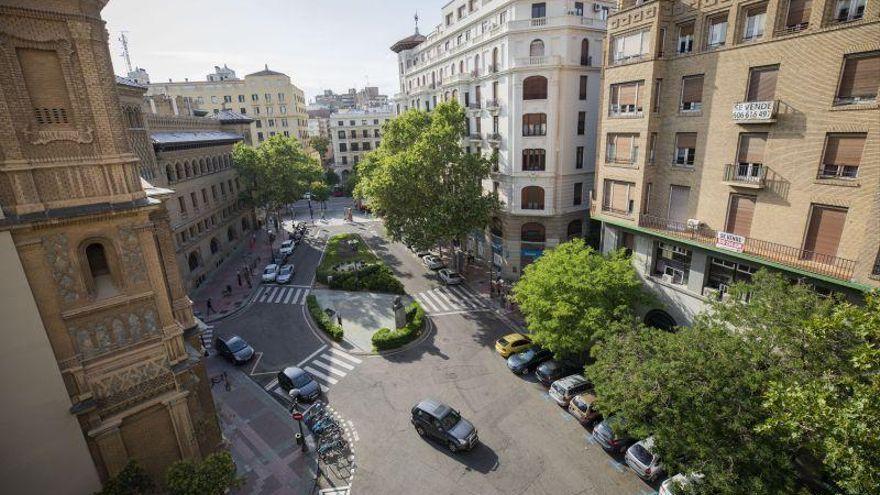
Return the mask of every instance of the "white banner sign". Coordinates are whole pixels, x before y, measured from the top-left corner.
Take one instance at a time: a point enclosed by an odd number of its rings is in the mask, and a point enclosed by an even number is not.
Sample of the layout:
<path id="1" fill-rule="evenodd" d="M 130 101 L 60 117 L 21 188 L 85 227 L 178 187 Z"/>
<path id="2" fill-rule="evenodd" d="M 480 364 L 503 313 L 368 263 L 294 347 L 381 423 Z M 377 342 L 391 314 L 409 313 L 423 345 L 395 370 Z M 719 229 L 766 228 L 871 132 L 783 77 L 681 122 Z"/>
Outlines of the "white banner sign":
<path id="1" fill-rule="evenodd" d="M 741 102 L 735 104 L 733 110 L 733 117 L 734 121 L 767 120 L 773 119 L 775 106 L 775 101 L 769 101 Z"/>
<path id="2" fill-rule="evenodd" d="M 743 252 L 746 239 L 742 236 L 725 232 L 717 232 L 716 243 L 716 247 L 730 250 L 738 252 Z"/>

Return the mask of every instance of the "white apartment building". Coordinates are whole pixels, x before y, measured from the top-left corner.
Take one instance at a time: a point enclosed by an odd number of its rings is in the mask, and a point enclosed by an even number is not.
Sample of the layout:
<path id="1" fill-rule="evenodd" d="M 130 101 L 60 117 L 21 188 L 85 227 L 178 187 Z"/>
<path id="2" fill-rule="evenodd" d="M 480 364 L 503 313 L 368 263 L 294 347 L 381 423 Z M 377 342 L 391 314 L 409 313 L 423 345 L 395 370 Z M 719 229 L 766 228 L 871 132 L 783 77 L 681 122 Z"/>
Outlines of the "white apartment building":
<path id="1" fill-rule="evenodd" d="M 547 248 L 574 237 L 584 236 L 587 228 L 589 195 L 593 187 L 605 20 L 613 2 L 555 0 L 539 2 L 523 0 L 461 0 L 448 2 L 442 9 L 443 23 L 426 36 L 417 33 L 396 43 L 391 49 L 398 54 L 400 93 L 394 98 L 397 113 L 413 108 L 429 110 L 442 101 L 454 99 L 467 108 L 468 132 L 464 145 L 472 152 L 492 156 L 497 149 L 497 165 L 483 187 L 496 191 L 504 206 L 486 233 L 475 233 L 467 247 L 480 259 L 491 259 L 497 271 L 506 278 L 515 278 Z"/>
<path id="2" fill-rule="evenodd" d="M 375 109 L 361 110 L 340 110 L 331 114 L 329 120 L 329 126 L 333 152 L 333 170 L 345 181 L 355 166 L 362 160 L 367 153 L 378 148 L 381 141 L 382 125 L 393 117 L 393 110 L 390 106 Z"/>

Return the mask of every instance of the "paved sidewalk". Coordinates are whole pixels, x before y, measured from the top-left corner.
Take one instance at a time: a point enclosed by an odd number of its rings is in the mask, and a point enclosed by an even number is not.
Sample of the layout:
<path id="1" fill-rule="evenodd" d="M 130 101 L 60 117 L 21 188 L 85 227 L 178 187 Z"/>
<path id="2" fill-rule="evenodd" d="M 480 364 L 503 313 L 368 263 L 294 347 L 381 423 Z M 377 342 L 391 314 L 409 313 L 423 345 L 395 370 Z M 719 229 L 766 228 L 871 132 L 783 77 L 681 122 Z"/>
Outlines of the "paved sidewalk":
<path id="1" fill-rule="evenodd" d="M 214 356 L 205 360 L 208 374 L 212 379 L 212 393 L 219 416 L 224 438 L 229 442 L 229 447 L 240 473 L 246 480 L 245 485 L 232 493 L 239 495 L 270 495 L 309 494 L 313 492 L 317 470 L 317 464 L 312 454 L 303 454 L 295 442 L 296 426 L 285 407 L 271 398 L 262 388 L 245 375 L 245 368 L 237 368 L 218 357 Z M 219 379 L 225 370 L 231 389 L 226 391 L 225 383 Z"/>
<path id="2" fill-rule="evenodd" d="M 369 353 L 373 351 L 372 346 L 372 335 L 381 328 L 395 328 L 395 319 L 393 309 L 393 302 L 397 295 L 380 293 L 364 292 L 352 292 L 337 290 L 317 289 L 312 292 L 323 309 L 329 308 L 341 314 L 345 341 L 354 347 L 356 351 Z M 403 304 L 408 305 L 412 300 L 409 296 L 400 296 Z"/>
<path id="3" fill-rule="evenodd" d="M 496 293 L 492 294 L 490 274 L 486 261 L 476 260 L 467 264 L 462 271 L 462 275 L 465 281 L 464 285 L 468 287 L 472 292 L 484 298 L 493 302 L 493 307 L 495 311 L 509 320 L 517 326 L 525 328 L 526 324 L 524 318 L 518 309 L 511 304 L 506 304 L 503 298 Z M 444 260 L 449 267 L 452 263 L 448 249 L 444 249 Z M 513 287 L 508 283 L 506 286 L 508 291 Z M 492 274 L 497 278 L 497 272 Z"/>

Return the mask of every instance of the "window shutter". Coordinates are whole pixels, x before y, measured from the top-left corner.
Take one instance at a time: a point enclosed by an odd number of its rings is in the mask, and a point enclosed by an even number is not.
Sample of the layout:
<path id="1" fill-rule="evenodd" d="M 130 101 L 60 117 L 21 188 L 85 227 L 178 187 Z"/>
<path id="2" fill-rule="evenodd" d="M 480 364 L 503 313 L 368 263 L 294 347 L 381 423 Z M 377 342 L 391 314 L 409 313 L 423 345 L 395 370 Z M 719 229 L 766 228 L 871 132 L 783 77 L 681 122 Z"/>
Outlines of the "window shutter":
<path id="1" fill-rule="evenodd" d="M 628 211 L 629 195 L 629 184 L 622 182 L 612 182 L 612 209 L 620 211 Z"/>
<path id="2" fill-rule="evenodd" d="M 836 256 L 838 247 L 845 221 L 847 210 L 845 209 L 814 205 L 804 245 L 804 250 L 809 252 L 808 257 L 813 253 L 831 256 Z"/>
<path id="3" fill-rule="evenodd" d="M 738 195 L 731 195 L 730 200 L 730 204 L 726 228 L 726 232 L 747 237 L 749 236 L 756 201 L 756 197 L 752 196 Z"/>
<path id="4" fill-rule="evenodd" d="M 626 134 L 618 134 L 614 136 L 614 141 L 616 153 L 615 159 L 618 161 L 628 161 L 632 160 L 632 156 L 633 136 Z"/>
<path id="5" fill-rule="evenodd" d="M 676 136 L 676 148 L 686 148 L 695 149 L 696 145 L 697 133 L 677 133 Z"/>
<path id="6" fill-rule="evenodd" d="M 794 27 L 803 24 L 808 23 L 811 11 L 811 0 L 791 0 L 789 4 L 788 17 L 787 15 L 786 27 Z"/>
<path id="7" fill-rule="evenodd" d="M 763 163 L 763 159 L 767 134 L 741 134 L 740 139 L 738 158 L 738 162 L 745 163 Z"/>
<path id="8" fill-rule="evenodd" d="M 841 97 L 869 97 L 876 96 L 880 85 L 880 53 L 875 53 L 868 56 L 848 57 L 845 64 L 843 77 L 841 81 L 839 95 Z"/>
<path id="9" fill-rule="evenodd" d="M 750 78 L 747 99 L 747 101 L 768 101 L 774 99 L 778 68 L 774 67 L 757 68 L 750 71 Z"/>
<path id="10" fill-rule="evenodd" d="M 686 186 L 671 185 L 670 188 L 670 200 L 668 212 L 668 219 L 672 221 L 683 223 L 687 220 L 687 210 L 690 188 Z"/>
<path id="11" fill-rule="evenodd" d="M 842 165 L 859 166 L 865 141 L 865 135 L 830 135 L 828 138 L 823 163 L 831 165 Z"/>
<path id="12" fill-rule="evenodd" d="M 618 86 L 619 95 L 619 105 L 634 105 L 637 103 L 638 83 L 628 83 L 626 84 L 622 84 Z"/>
<path id="13" fill-rule="evenodd" d="M 685 103 L 701 102 L 703 83 L 703 75 L 699 76 L 695 76 L 683 78 L 682 102 Z"/>

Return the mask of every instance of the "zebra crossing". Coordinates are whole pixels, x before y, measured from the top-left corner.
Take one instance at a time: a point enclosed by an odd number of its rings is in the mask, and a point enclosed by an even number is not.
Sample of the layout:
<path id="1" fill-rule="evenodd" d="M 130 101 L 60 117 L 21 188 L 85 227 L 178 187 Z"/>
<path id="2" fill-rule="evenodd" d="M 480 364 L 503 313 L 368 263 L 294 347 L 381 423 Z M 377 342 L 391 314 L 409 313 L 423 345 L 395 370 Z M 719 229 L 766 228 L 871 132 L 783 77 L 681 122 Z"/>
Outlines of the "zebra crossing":
<path id="1" fill-rule="evenodd" d="M 297 367 L 301 368 L 310 374 L 319 384 L 323 393 L 327 392 L 331 386 L 336 384 L 347 375 L 355 370 L 362 360 L 339 349 L 324 345 L 299 363 Z M 274 379 L 264 387 L 268 391 L 273 390 L 283 396 L 283 391 L 279 389 L 277 379 Z"/>
<path id="2" fill-rule="evenodd" d="M 483 298 L 473 293 L 467 288 L 460 286 L 445 286 L 418 293 L 415 296 L 427 314 L 464 312 L 485 310 L 490 308 L 489 303 Z"/>
<path id="3" fill-rule="evenodd" d="M 254 299 L 254 302 L 277 304 L 282 304 L 301 305 L 305 304 L 306 298 L 310 292 L 310 288 L 303 286 L 287 286 L 267 285 L 260 288 Z"/>

